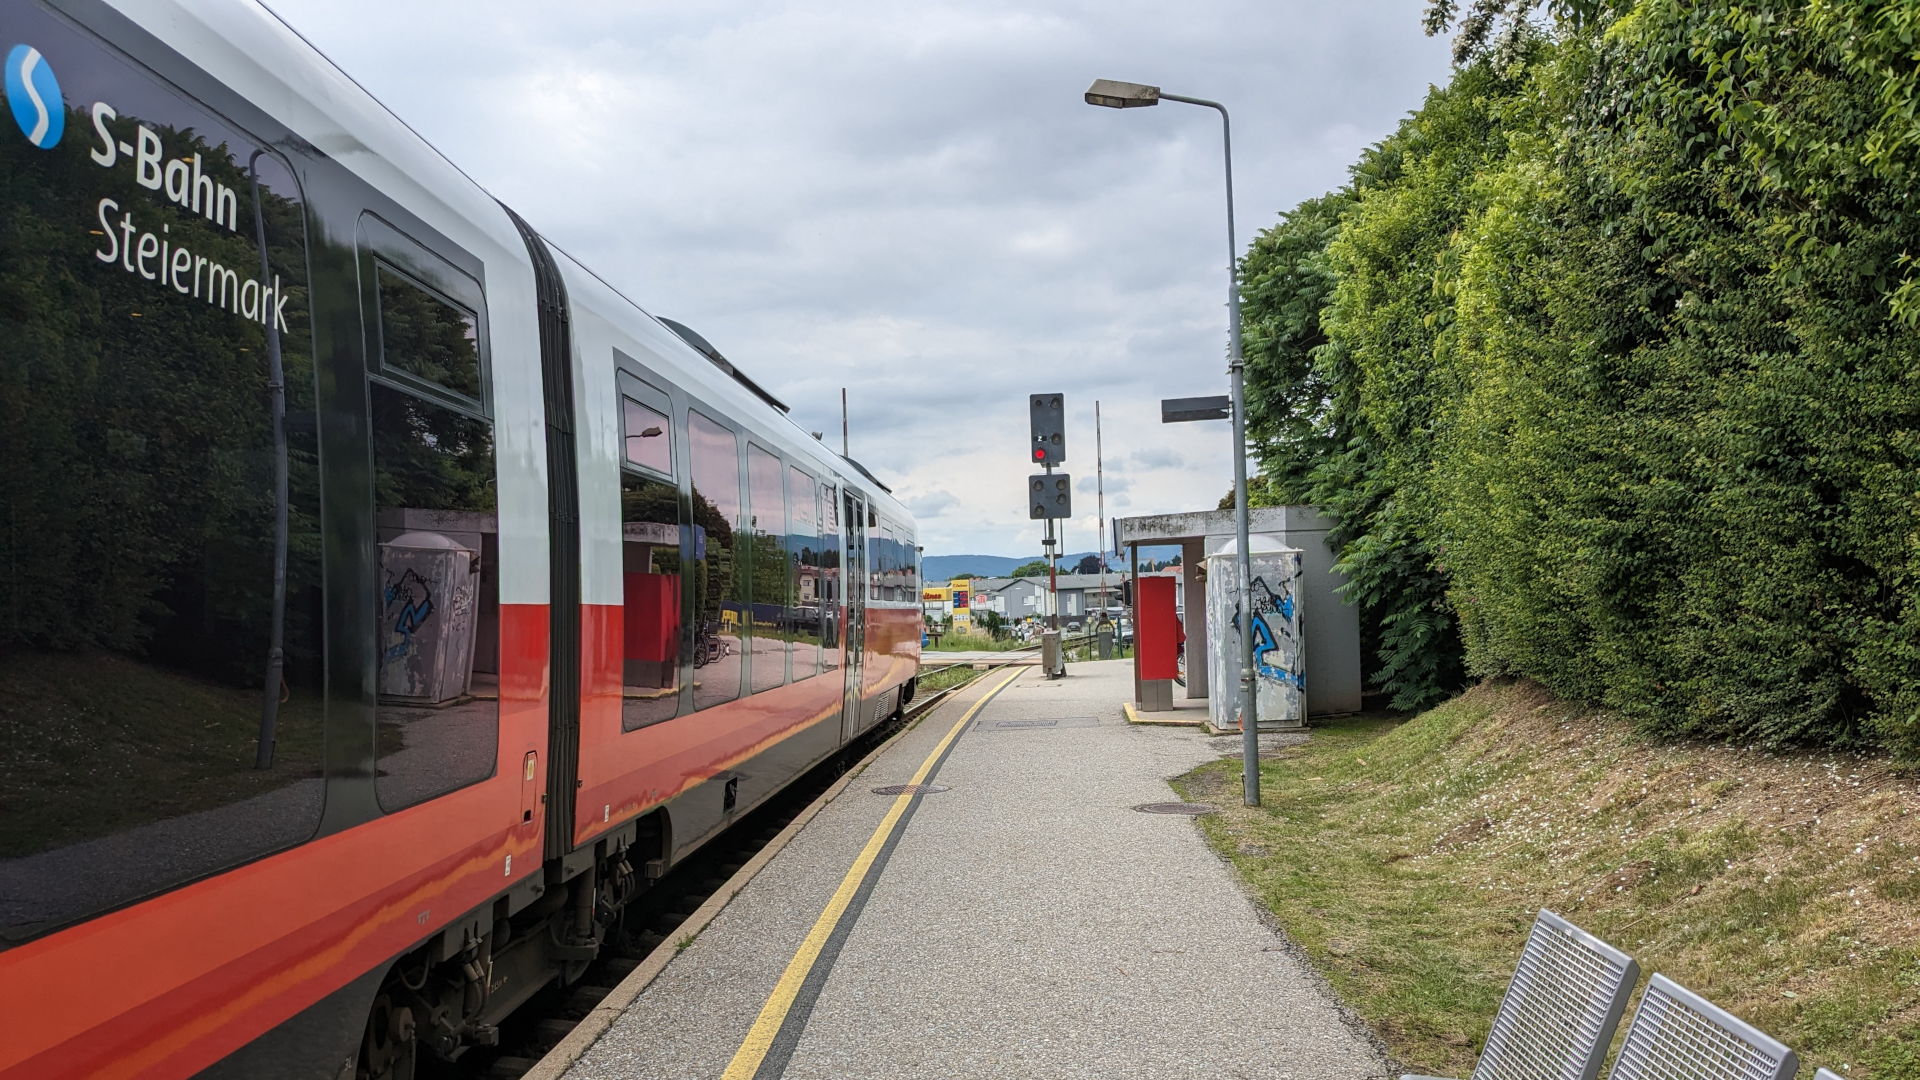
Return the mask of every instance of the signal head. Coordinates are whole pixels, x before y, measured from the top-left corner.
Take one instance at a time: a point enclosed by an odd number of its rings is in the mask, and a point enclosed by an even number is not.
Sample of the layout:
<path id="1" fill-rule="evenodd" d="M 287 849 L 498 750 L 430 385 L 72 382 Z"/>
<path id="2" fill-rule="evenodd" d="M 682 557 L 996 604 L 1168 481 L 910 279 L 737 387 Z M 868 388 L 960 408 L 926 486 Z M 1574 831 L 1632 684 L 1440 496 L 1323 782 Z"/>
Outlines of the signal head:
<path id="1" fill-rule="evenodd" d="M 1071 477 L 1063 473 L 1029 475 L 1029 520 L 1071 518 Z"/>
<path id="2" fill-rule="evenodd" d="M 1032 461 L 1040 463 L 1057 465 L 1065 461 L 1064 418 L 1063 396 L 1059 394 L 1032 394 L 1030 400 L 1031 444 L 1033 451 Z"/>

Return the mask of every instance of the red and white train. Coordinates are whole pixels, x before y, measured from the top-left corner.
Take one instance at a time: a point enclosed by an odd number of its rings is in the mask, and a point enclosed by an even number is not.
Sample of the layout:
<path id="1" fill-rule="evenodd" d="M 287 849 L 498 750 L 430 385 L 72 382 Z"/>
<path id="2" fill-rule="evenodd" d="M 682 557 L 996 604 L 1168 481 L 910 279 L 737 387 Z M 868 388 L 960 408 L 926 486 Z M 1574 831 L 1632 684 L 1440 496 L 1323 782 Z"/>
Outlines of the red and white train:
<path id="1" fill-rule="evenodd" d="M 902 705 L 914 690 L 921 622 L 912 516 L 868 472 L 793 425 L 782 406 L 688 328 L 650 316 L 486 194 L 263 7 L 237 0 L 0 0 L 10 126 L 0 131 L 0 1037 L 0 1079 L 221 1077 L 407 1080 L 417 1062 L 497 1039 L 499 1021 L 543 985 L 579 977 L 633 896 L 710 837 Z"/>

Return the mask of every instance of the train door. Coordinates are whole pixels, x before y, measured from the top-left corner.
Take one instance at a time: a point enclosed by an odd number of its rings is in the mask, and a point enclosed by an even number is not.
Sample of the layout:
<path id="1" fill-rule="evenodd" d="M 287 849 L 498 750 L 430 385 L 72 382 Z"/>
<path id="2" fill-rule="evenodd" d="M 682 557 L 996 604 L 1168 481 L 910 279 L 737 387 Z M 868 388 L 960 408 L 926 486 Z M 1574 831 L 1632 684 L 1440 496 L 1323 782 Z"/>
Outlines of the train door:
<path id="1" fill-rule="evenodd" d="M 854 491 L 844 491 L 843 502 L 846 543 L 846 557 L 843 572 L 843 601 L 845 608 L 843 647 L 845 680 L 842 741 L 850 740 L 863 730 L 862 686 L 864 677 L 867 583 L 866 538 L 867 507 L 864 500 Z"/>

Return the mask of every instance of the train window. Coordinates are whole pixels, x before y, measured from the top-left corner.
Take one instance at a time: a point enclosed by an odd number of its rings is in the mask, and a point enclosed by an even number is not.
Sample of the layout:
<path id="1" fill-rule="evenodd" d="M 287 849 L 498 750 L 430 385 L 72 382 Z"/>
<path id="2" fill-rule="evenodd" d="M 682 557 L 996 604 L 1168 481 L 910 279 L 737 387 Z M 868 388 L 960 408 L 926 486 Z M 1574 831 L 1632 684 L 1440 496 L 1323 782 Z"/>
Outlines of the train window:
<path id="1" fill-rule="evenodd" d="M 37 47 L 42 71 L 56 72 L 71 108 L 52 96 L 33 141 L 14 129 L 1 141 L 0 368 L 8 372 L 0 404 L 0 803 L 0 947 L 301 842 L 317 829 L 323 804 L 320 478 L 310 424 L 274 425 L 270 328 L 277 330 L 289 415 L 311 417 L 315 400 L 302 199 L 292 175 L 248 136 L 136 69 L 39 5 L 7 5 L 10 34 Z M 284 577 L 275 571 L 282 509 L 287 533 Z M 275 475 L 283 451 L 288 469 L 284 500 Z M 264 219 L 267 264 L 256 242 L 256 216 Z M 269 657 L 277 636 L 285 657 L 276 671 Z M 257 215 L 249 167 L 260 181 Z"/>
<path id="2" fill-rule="evenodd" d="M 624 398 L 624 434 L 625 456 L 628 462 L 667 476 L 673 475 L 671 437 L 671 425 L 664 414 L 632 398 Z"/>
<path id="3" fill-rule="evenodd" d="M 679 493 L 673 484 L 630 471 L 622 476 L 623 583 L 624 589 L 623 728 L 631 730 L 674 717 L 678 713 L 682 638 L 683 583 Z M 635 403 L 628 399 L 628 421 L 633 423 Z"/>
<path id="4" fill-rule="evenodd" d="M 370 384 L 374 500 L 378 529 L 379 585 L 376 600 L 378 801 L 389 813 L 491 776 L 497 752 L 499 679 L 497 657 L 482 651 L 483 622 L 492 619 L 492 642 L 498 642 L 498 575 L 485 557 L 498 533 L 492 423 L 477 414 L 446 408 L 381 382 Z"/>
<path id="5" fill-rule="evenodd" d="M 837 489 L 833 485 L 822 483 L 819 489 L 819 518 L 821 533 L 822 644 L 821 658 L 823 670 L 834 670 L 839 667 L 842 642 L 843 606 L 845 595 L 842 568 L 842 541 Z"/>
<path id="6" fill-rule="evenodd" d="M 783 465 L 779 458 L 755 445 L 748 444 L 749 505 L 752 545 L 750 560 L 752 583 L 750 599 L 750 676 L 753 693 L 778 687 L 786 682 L 787 642 L 791 630 L 786 620 L 788 567 L 786 525 L 787 513 Z"/>
<path id="7" fill-rule="evenodd" d="M 377 284 L 381 367 L 390 371 L 399 371 L 453 392 L 476 404 L 483 400 L 477 318 L 472 312 L 444 299 L 382 261 L 373 262 Z"/>
<path id="8" fill-rule="evenodd" d="M 821 638 L 825 593 L 822 578 L 823 565 L 818 514 L 819 485 L 810 475 L 797 468 L 790 468 L 788 478 L 790 503 L 788 563 L 791 575 L 788 585 L 788 606 L 784 622 L 792 628 L 791 671 L 795 681 L 811 677 L 820 671 Z"/>
<path id="9" fill-rule="evenodd" d="M 690 573 L 693 577 L 692 630 L 694 708 L 701 709 L 734 700 L 740 695 L 743 664 L 742 619 L 746 587 L 737 538 L 742 508 L 738 446 L 735 432 L 697 412 L 689 412 L 687 432 L 691 461 L 693 529 Z"/>

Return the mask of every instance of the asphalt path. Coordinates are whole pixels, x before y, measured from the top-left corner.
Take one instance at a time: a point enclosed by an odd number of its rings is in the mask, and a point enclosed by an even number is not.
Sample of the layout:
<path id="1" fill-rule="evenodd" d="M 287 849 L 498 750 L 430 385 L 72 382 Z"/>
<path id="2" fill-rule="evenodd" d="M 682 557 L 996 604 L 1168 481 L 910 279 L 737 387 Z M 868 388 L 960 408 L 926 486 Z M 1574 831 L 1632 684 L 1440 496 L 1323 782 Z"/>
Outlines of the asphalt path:
<path id="1" fill-rule="evenodd" d="M 1067 679 L 1047 681 L 1033 667 L 990 672 L 918 723 L 832 802 L 682 951 L 567 1074 L 569 1080 L 652 1078 L 879 1078 L 913 1073 L 956 1077 L 1210 1077 L 1357 1080 L 1389 1074 L 1378 1045 L 1352 1024 L 1188 818 L 1140 813 L 1133 806 L 1177 799 L 1165 781 L 1222 753 L 1197 731 L 1128 725 L 1119 710 L 1132 685 L 1126 661 L 1071 665 Z M 871 789 L 917 781 L 946 791 L 880 795 Z"/>

